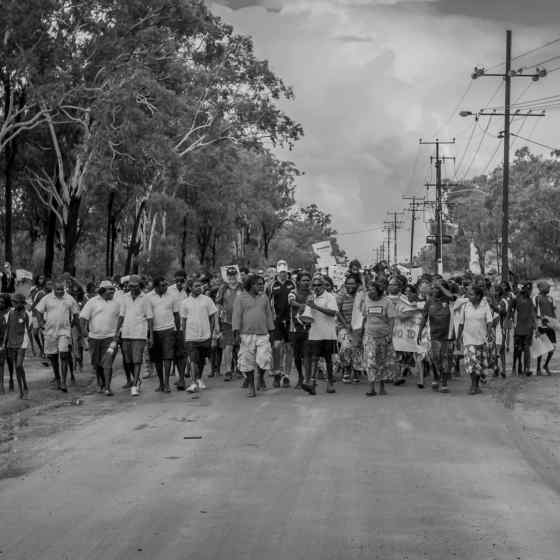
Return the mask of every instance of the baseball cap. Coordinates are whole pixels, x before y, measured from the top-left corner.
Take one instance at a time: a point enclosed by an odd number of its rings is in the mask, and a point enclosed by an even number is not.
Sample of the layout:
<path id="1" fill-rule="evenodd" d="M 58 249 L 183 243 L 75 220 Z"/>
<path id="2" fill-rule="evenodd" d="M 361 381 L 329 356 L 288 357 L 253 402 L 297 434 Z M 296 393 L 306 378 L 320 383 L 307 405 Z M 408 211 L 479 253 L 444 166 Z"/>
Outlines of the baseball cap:
<path id="1" fill-rule="evenodd" d="M 278 260 L 276 268 L 277 272 L 287 272 L 288 270 L 288 265 L 286 261 L 284 260 Z"/>
<path id="2" fill-rule="evenodd" d="M 140 284 L 141 282 L 140 276 L 136 275 L 132 274 L 134 275 L 130 275 L 129 280 L 128 279 L 129 284 Z"/>
<path id="3" fill-rule="evenodd" d="M 112 288 L 113 286 L 112 282 L 108 280 L 102 280 L 99 285 L 99 288 L 102 289 Z"/>
<path id="4" fill-rule="evenodd" d="M 121 282 L 121 284 L 128 283 L 130 280 L 130 275 L 124 275 L 126 276 L 122 276 L 120 280 Z"/>

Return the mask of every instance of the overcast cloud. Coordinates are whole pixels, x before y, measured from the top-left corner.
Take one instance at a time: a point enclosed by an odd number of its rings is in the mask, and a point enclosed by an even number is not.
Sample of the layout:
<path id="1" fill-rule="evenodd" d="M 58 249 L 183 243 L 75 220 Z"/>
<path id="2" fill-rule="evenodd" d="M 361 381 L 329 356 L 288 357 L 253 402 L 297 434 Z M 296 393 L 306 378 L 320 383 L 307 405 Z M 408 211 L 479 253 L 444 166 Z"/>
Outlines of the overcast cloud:
<path id="1" fill-rule="evenodd" d="M 316 202 L 332 215 L 339 232 L 361 231 L 381 225 L 388 210 L 404 208 L 401 194 L 425 194 L 423 183 L 430 179 L 429 161 L 430 147 L 418 148 L 418 138 L 433 139 L 433 135 L 457 138 L 457 147 L 446 154 L 462 156 L 473 124 L 470 119 L 448 118 L 469 84 L 473 66 L 498 64 L 504 57 L 505 29 L 514 29 L 514 52 L 522 52 L 559 36 L 560 4 L 557 0 L 537 0 L 530 3 L 523 0 L 435 0 L 231 0 L 209 1 L 212 11 L 234 26 L 238 32 L 253 35 L 258 56 L 269 60 L 276 73 L 295 89 L 296 100 L 283 108 L 304 125 L 305 137 L 291 153 L 280 155 L 293 160 L 306 175 L 298 181 L 298 203 Z M 370 261 L 383 236 L 381 230 L 339 237 L 349 254 Z M 476 80 L 460 108 L 476 109 L 484 107 L 501 82 L 496 77 Z M 532 132 L 537 140 L 557 146 L 560 142 L 555 133 L 558 112 L 537 123 L 525 123 L 524 134 Z M 527 89 L 524 100 L 560 92 L 560 71 Z M 488 137 L 473 163 L 470 174 L 485 169 L 498 144 L 496 138 Z M 534 63 L 560 53 L 560 43 L 525 60 Z M 468 168 L 482 132 L 477 131 L 462 168 Z M 514 99 L 528 87 L 529 81 L 519 78 L 514 85 Z M 496 135 L 501 128 L 497 118 L 488 129 Z M 406 256 L 408 243 L 403 240 L 399 254 Z M 501 105 L 503 95 L 499 91 L 492 104 Z M 453 166 L 448 164 L 448 174 L 453 176 Z"/>

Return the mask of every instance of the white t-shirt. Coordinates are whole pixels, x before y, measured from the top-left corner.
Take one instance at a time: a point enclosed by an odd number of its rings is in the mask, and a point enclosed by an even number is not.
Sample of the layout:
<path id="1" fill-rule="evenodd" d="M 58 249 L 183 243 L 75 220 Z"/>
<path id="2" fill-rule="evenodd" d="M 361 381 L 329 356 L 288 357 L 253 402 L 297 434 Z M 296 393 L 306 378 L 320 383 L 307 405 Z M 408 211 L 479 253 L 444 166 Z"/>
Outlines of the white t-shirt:
<path id="1" fill-rule="evenodd" d="M 180 314 L 182 319 L 186 319 L 185 334 L 185 341 L 196 342 L 208 340 L 212 336 L 210 324 L 210 317 L 217 313 L 217 309 L 211 298 L 203 294 L 196 297 L 189 296 L 181 302 L 180 309 Z"/>
<path id="2" fill-rule="evenodd" d="M 49 293 L 40 300 L 35 309 L 44 316 L 45 324 L 45 335 L 54 337 L 63 336 L 71 337 L 71 322 L 72 316 L 79 313 L 79 306 L 73 297 L 65 293 L 62 298 L 58 298 L 54 293 Z"/>
<path id="3" fill-rule="evenodd" d="M 121 330 L 122 339 L 146 340 L 148 333 L 148 320 L 153 318 L 153 314 L 152 305 L 147 295 L 141 293 L 135 299 L 128 293 L 120 298 L 120 316 L 124 318 Z"/>
<path id="4" fill-rule="evenodd" d="M 308 340 L 330 340 L 334 341 L 337 339 L 336 326 L 336 315 L 330 316 L 311 308 L 306 307 L 303 316 L 307 316 L 313 319 L 309 332 Z M 315 305 L 334 311 L 338 310 L 337 300 L 334 294 L 325 291 L 319 296 L 313 296 Z"/>
<path id="5" fill-rule="evenodd" d="M 120 313 L 120 303 L 113 298 L 107 301 L 103 297 L 98 295 L 87 301 L 80 314 L 80 318 L 88 321 L 89 337 L 93 339 L 105 339 L 113 337 L 115 335 Z"/>
<path id="6" fill-rule="evenodd" d="M 179 290 L 175 284 L 168 286 L 167 293 L 171 295 L 179 301 L 179 304 L 185 299 L 189 296 L 188 295 L 185 290 L 186 289 Z"/>
<path id="7" fill-rule="evenodd" d="M 488 334 L 487 324 L 492 322 L 492 313 L 488 304 L 484 300 L 475 308 L 470 301 L 462 307 L 460 323 L 464 325 L 463 332 L 463 343 L 465 346 L 470 345 L 484 345 L 487 341 L 487 332 Z"/>
<path id="8" fill-rule="evenodd" d="M 175 329 L 174 313 L 179 313 L 180 309 L 180 301 L 177 296 L 170 293 L 169 289 L 161 296 L 159 295 L 153 290 L 147 294 L 148 297 L 152 305 L 153 313 L 153 327 L 154 331 L 161 331 Z"/>

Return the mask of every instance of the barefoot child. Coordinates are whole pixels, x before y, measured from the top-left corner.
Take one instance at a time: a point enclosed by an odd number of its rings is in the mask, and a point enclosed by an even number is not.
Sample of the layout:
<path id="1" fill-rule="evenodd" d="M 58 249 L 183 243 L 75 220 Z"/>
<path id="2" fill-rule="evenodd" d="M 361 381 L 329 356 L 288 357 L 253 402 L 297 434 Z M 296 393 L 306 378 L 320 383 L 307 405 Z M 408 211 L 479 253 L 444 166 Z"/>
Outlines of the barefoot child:
<path id="1" fill-rule="evenodd" d="M 15 294 L 13 298 L 14 304 L 14 308 L 5 315 L 6 324 L 4 345 L 6 349 L 8 363 L 11 368 L 15 370 L 20 396 L 23 399 L 28 392 L 28 389 L 24 367 L 24 361 L 26 349 L 32 344 L 32 320 L 31 315 L 26 309 L 26 302 L 24 294 Z"/>

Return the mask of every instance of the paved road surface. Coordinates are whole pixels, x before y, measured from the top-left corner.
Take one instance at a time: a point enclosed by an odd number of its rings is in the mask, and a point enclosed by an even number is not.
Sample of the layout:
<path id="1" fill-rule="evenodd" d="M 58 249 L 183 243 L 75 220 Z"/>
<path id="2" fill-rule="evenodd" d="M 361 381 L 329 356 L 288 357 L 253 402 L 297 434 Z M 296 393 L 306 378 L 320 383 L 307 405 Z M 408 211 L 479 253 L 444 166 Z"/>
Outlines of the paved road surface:
<path id="1" fill-rule="evenodd" d="M 162 559 L 231 560 L 463 559 L 556 560 L 560 557 L 560 496 L 554 489 L 557 471 L 548 472 L 525 442 L 509 413 L 489 396 L 468 397 L 461 382 L 454 381 L 454 393 L 444 396 L 410 387 L 390 388 L 390 397 L 366 399 L 363 386 L 338 386 L 338 394 L 310 397 L 292 390 L 272 390 L 249 401 L 241 390 L 219 382 L 195 401 L 180 393 L 169 396 L 146 393 L 125 410 L 98 418 L 88 425 L 50 437 L 47 464 L 19 479 L 0 481 L 0 560 Z"/>

